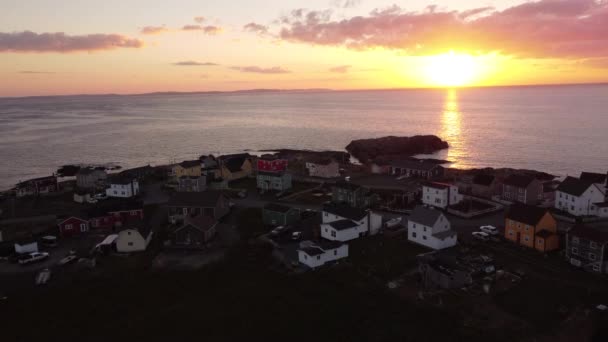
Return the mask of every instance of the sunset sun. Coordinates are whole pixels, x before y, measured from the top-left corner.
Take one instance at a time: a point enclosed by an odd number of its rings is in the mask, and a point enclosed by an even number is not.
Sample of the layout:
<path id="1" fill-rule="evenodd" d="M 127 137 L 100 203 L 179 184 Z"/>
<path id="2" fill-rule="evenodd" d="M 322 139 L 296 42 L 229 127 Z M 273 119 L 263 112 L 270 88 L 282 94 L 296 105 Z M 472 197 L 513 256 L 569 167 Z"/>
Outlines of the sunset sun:
<path id="1" fill-rule="evenodd" d="M 470 85 L 474 80 L 478 72 L 478 68 L 472 55 L 465 54 L 461 54 L 451 51 L 448 53 L 429 57 L 426 69 L 426 76 L 430 84 L 437 86 L 456 87 Z"/>

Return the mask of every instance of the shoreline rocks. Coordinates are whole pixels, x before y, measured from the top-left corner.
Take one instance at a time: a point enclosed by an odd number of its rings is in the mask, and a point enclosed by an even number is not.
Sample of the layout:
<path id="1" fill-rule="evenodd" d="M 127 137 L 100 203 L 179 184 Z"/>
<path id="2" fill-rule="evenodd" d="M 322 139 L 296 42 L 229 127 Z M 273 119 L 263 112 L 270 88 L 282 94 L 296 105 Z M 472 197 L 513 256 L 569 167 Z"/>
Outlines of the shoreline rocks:
<path id="1" fill-rule="evenodd" d="M 431 154 L 441 150 L 449 148 L 449 144 L 438 137 L 433 135 L 418 135 L 420 136 L 404 137 L 389 136 L 379 138 L 354 140 L 345 148 L 349 153 L 363 163 L 369 163 L 376 159 L 387 160 L 392 160 L 420 154 Z"/>

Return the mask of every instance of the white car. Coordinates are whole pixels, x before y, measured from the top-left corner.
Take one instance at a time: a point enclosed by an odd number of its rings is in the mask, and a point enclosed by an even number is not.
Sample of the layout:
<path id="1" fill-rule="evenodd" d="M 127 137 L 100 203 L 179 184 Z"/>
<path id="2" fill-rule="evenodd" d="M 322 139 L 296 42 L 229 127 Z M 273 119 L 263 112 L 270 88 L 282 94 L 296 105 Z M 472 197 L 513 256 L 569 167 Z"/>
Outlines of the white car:
<path id="1" fill-rule="evenodd" d="M 498 235 L 499 233 L 498 229 L 496 227 L 489 225 L 485 225 L 480 227 L 480 231 L 486 233 L 490 235 Z"/>
<path id="2" fill-rule="evenodd" d="M 97 200 L 103 200 L 107 199 L 107 197 L 106 193 L 100 193 L 93 196 L 93 198 Z"/>
<path id="3" fill-rule="evenodd" d="M 49 257 L 49 253 L 43 252 L 33 252 L 19 257 L 18 262 L 19 264 L 24 265 L 41 261 L 48 258 Z"/>
<path id="4" fill-rule="evenodd" d="M 475 238 L 484 241 L 488 241 L 489 239 L 489 234 L 488 234 L 484 232 L 473 232 L 472 235 Z"/>
<path id="5" fill-rule="evenodd" d="M 94 204 L 98 202 L 98 200 L 94 198 L 89 198 L 87 201 L 87 203 Z"/>

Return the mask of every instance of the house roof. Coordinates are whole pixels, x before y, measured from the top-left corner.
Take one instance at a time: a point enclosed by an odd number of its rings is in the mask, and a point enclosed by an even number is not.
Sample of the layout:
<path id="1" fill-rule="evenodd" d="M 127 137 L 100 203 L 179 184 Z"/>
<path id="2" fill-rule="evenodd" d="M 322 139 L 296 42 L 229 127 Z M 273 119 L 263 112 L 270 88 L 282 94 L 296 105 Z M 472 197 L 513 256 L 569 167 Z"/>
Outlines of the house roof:
<path id="1" fill-rule="evenodd" d="M 171 197 L 168 202 L 168 206 L 173 206 L 198 207 L 206 207 L 208 208 L 215 207 L 223 195 L 223 191 L 213 190 L 207 190 L 209 191 L 197 192 L 178 192 L 174 193 Z"/>
<path id="2" fill-rule="evenodd" d="M 123 200 L 117 199 L 115 200 L 109 199 L 97 204 L 95 207 L 90 209 L 86 212 L 89 217 L 96 217 L 105 216 L 109 213 L 116 212 L 128 211 L 137 210 L 143 210 L 143 202 L 135 200 Z"/>
<path id="3" fill-rule="evenodd" d="M 52 176 L 41 177 L 32 179 L 30 179 L 20 182 L 15 186 L 20 187 L 21 187 L 30 185 L 34 183 L 41 183 L 39 182 L 46 183 L 54 183 L 58 182 L 56 176 L 52 175 Z"/>
<path id="4" fill-rule="evenodd" d="M 143 166 L 124 170 L 120 172 L 121 175 L 125 175 L 132 176 L 138 175 L 142 173 L 150 172 L 154 171 L 154 168 L 149 165 L 145 165 L 147 166 Z"/>
<path id="5" fill-rule="evenodd" d="M 450 238 L 456 236 L 457 234 L 455 231 L 451 230 L 446 230 L 448 231 L 444 231 L 433 234 L 433 237 L 443 240 L 447 238 Z"/>
<path id="6" fill-rule="evenodd" d="M 421 224 L 427 226 L 433 226 L 442 214 L 439 210 L 432 209 L 425 206 L 420 205 L 415 208 L 409 218 L 410 221 Z"/>
<path id="7" fill-rule="evenodd" d="M 506 185 L 512 186 L 520 188 L 527 188 L 535 179 L 534 177 L 527 175 L 513 174 L 509 176 L 502 182 Z"/>
<path id="8" fill-rule="evenodd" d="M 329 204 L 323 207 L 323 211 L 351 220 L 355 221 L 359 221 L 367 216 L 367 211 L 362 209 L 353 207 L 346 205 Z"/>
<path id="9" fill-rule="evenodd" d="M 308 255 L 311 256 L 316 256 L 325 253 L 325 251 L 319 247 L 317 246 L 309 246 L 311 247 L 307 247 L 300 249 L 302 251 Z"/>
<path id="10" fill-rule="evenodd" d="M 447 189 L 451 186 L 449 184 L 434 182 L 426 182 L 422 185 L 425 187 L 428 187 L 442 190 Z"/>
<path id="11" fill-rule="evenodd" d="M 429 171 L 442 166 L 435 163 L 428 162 L 423 160 L 414 160 L 408 159 L 406 160 L 401 160 L 393 161 L 391 164 L 392 167 L 396 167 L 424 171 Z"/>
<path id="12" fill-rule="evenodd" d="M 557 191 L 559 191 L 575 196 L 581 196 L 590 187 L 594 185 L 594 182 L 585 180 L 582 180 L 569 176 L 557 187 Z"/>
<path id="13" fill-rule="evenodd" d="M 568 232 L 568 236 L 569 235 L 593 241 L 604 243 L 608 243 L 608 231 L 598 229 L 590 227 L 585 225 L 580 224 L 575 226 Z"/>
<path id="14" fill-rule="evenodd" d="M 286 174 L 283 172 L 278 172 L 262 171 L 258 171 L 258 175 L 261 175 L 275 177 L 282 177 Z"/>
<path id="15" fill-rule="evenodd" d="M 548 212 L 546 208 L 542 208 L 534 206 L 518 203 L 511 206 L 506 214 L 506 218 L 514 221 L 523 223 L 527 225 L 536 226 L 543 217 Z"/>
<path id="16" fill-rule="evenodd" d="M 556 235 L 554 233 L 547 230 L 542 230 L 535 234 L 537 235 L 535 236 L 545 239 L 551 236 Z"/>
<path id="17" fill-rule="evenodd" d="M 600 208 L 604 208 L 608 207 L 608 202 L 601 202 L 599 203 L 594 203 L 594 205 Z"/>
<path id="18" fill-rule="evenodd" d="M 333 186 L 336 188 L 344 189 L 352 191 L 358 190 L 362 186 L 353 183 L 341 180 L 342 181 L 335 182 L 337 183 Z"/>
<path id="19" fill-rule="evenodd" d="M 218 223 L 213 217 L 203 215 L 199 215 L 194 217 L 186 217 L 184 220 L 184 224 L 175 231 L 180 230 L 188 226 L 191 226 L 201 231 L 207 231 L 212 228 Z"/>
<path id="20" fill-rule="evenodd" d="M 310 245 L 306 247 L 298 249 L 304 252 L 310 256 L 314 256 L 322 254 L 329 250 L 332 250 L 341 247 L 344 243 L 337 241 L 332 241 L 323 239 Z"/>
<path id="21" fill-rule="evenodd" d="M 472 182 L 473 184 L 485 186 L 489 186 L 494 182 L 495 178 L 495 176 L 487 174 L 478 174 L 473 177 Z"/>
<path id="22" fill-rule="evenodd" d="M 239 155 L 233 156 L 229 158 L 223 159 L 223 165 L 231 172 L 237 172 L 242 170 L 242 167 L 245 161 L 249 156 L 250 155 L 246 154 L 244 155 Z"/>
<path id="23" fill-rule="evenodd" d="M 87 220 L 74 216 L 70 216 L 66 218 L 62 220 L 60 220 L 62 221 L 57 224 L 60 225 L 71 219 L 75 219 L 79 221 L 85 222 L 89 222 Z"/>
<path id="24" fill-rule="evenodd" d="M 608 174 L 604 173 L 605 174 L 599 173 L 585 172 L 581 172 L 580 179 L 586 181 L 597 183 L 605 184 L 608 176 Z"/>
<path id="25" fill-rule="evenodd" d="M 359 225 L 354 222 L 350 220 L 340 220 L 329 223 L 331 227 L 339 231 L 345 230 L 357 227 Z"/>
<path id="26" fill-rule="evenodd" d="M 110 178 L 109 183 L 111 184 L 128 185 L 132 183 L 134 179 L 133 178 L 122 175 L 115 175 Z"/>
<path id="27" fill-rule="evenodd" d="M 325 158 L 319 157 L 321 158 L 313 158 L 308 160 L 307 162 L 313 164 L 318 165 L 322 165 L 326 166 L 335 163 L 337 164 L 337 162 L 330 158 Z"/>
<path id="28" fill-rule="evenodd" d="M 201 166 L 201 162 L 198 160 L 191 160 L 187 161 L 182 161 L 179 165 L 184 168 L 190 168 L 199 166 L 199 167 Z"/>
<path id="29" fill-rule="evenodd" d="M 77 173 L 77 177 L 79 175 L 87 175 L 92 174 L 96 172 L 101 172 L 106 173 L 105 170 L 96 168 L 86 167 L 85 168 L 81 168 Z"/>
<path id="30" fill-rule="evenodd" d="M 288 212 L 293 208 L 291 207 L 275 203 L 269 203 L 264 206 L 264 210 L 273 211 L 273 212 L 286 213 Z"/>

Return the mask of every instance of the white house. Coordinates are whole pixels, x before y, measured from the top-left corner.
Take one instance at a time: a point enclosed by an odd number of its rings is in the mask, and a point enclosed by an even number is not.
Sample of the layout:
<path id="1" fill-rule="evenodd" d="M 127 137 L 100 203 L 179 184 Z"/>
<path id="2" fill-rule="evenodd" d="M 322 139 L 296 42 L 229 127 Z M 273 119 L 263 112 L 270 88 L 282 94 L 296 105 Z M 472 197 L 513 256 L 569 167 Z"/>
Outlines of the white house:
<path id="1" fill-rule="evenodd" d="M 451 225 L 449 221 L 441 211 L 424 206 L 417 206 L 413 211 L 408 222 L 408 239 L 413 242 L 417 243 L 436 250 L 448 248 L 457 245 L 457 233 L 451 230 Z"/>
<path id="2" fill-rule="evenodd" d="M 348 257 L 348 245 L 343 243 L 326 241 L 322 241 L 318 243 L 314 243 L 310 241 L 305 241 L 300 244 L 300 249 L 298 249 L 298 258 L 299 262 L 313 269 L 324 265 L 324 264 Z"/>
<path id="3" fill-rule="evenodd" d="M 140 252 L 145 251 L 150 241 L 151 241 L 152 233 L 142 228 L 143 229 L 127 229 L 123 230 L 118 233 L 116 238 L 113 243 L 115 244 L 116 251 L 120 253 L 129 253 Z"/>
<path id="4" fill-rule="evenodd" d="M 333 178 L 341 176 L 339 171 L 340 167 L 338 162 L 330 159 L 325 160 L 321 160 L 314 162 L 308 162 L 304 165 L 308 171 L 309 176 L 314 177 L 329 178 Z"/>
<path id="5" fill-rule="evenodd" d="M 321 237 L 331 241 L 349 241 L 364 236 L 377 234 L 382 226 L 382 216 L 370 211 L 343 205 L 328 205 L 323 208 L 321 230 Z"/>
<path id="6" fill-rule="evenodd" d="M 463 195 L 459 194 L 458 186 L 452 184 L 433 182 L 429 182 L 423 185 L 422 200 L 424 204 L 444 209 L 451 205 L 457 204 L 463 200 Z"/>
<path id="7" fill-rule="evenodd" d="M 137 179 L 122 178 L 115 178 L 110 181 L 110 188 L 106 189 L 106 195 L 109 197 L 130 198 L 139 195 L 139 184 Z"/>
<path id="8" fill-rule="evenodd" d="M 39 251 L 38 244 L 36 241 L 21 241 L 23 242 L 18 242 L 14 243 L 14 249 L 17 254 L 23 254 L 37 252 Z"/>
<path id="9" fill-rule="evenodd" d="M 597 184 L 591 181 L 578 179 L 573 177 L 567 177 L 557 188 L 555 194 L 555 208 L 567 212 L 572 215 L 577 216 L 608 216 L 608 211 L 606 208 L 605 194 L 603 189 Z"/>

